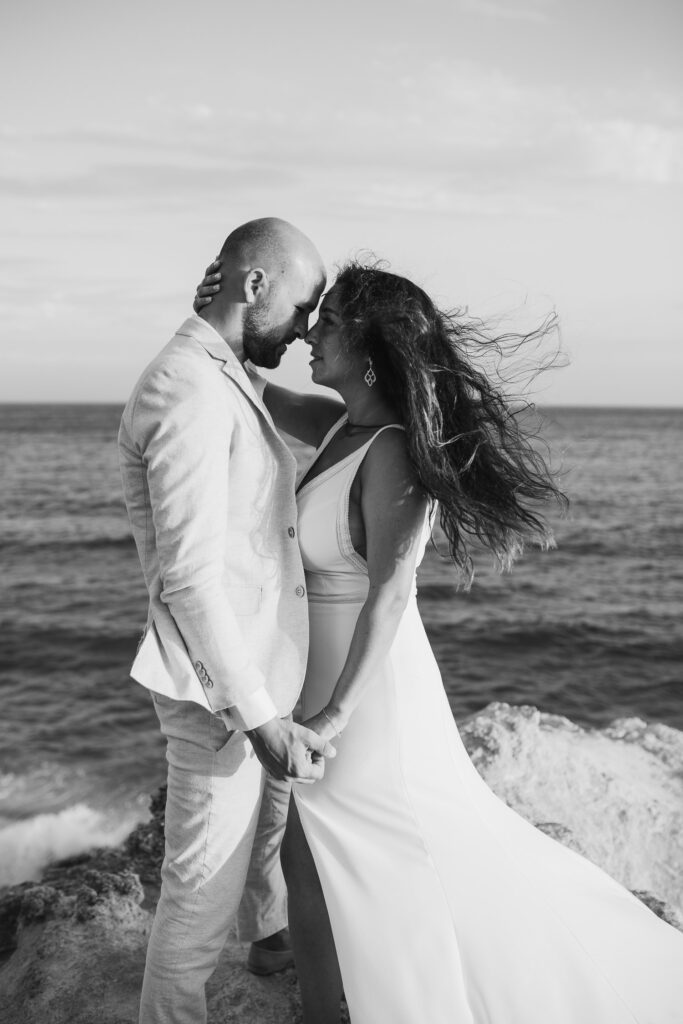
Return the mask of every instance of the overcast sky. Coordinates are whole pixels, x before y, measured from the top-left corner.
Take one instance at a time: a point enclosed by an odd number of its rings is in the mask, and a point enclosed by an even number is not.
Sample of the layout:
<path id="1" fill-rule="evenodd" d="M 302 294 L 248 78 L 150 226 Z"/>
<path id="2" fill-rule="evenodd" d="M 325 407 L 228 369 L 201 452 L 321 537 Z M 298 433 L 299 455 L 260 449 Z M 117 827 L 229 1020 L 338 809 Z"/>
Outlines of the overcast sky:
<path id="1" fill-rule="evenodd" d="M 466 305 L 477 315 L 509 314 L 507 324 L 522 328 L 555 307 L 571 366 L 543 379 L 543 403 L 680 405 L 683 374 L 683 60 L 683 6 L 675 0 L 460 0 L 307 2 L 122 2 L 25 0 L 2 15 L 0 117 L 0 305 L 2 313 L 0 401 L 124 401 L 143 365 L 162 347 L 189 311 L 195 283 L 231 228 L 251 217 L 275 214 L 292 220 L 314 238 L 329 266 L 358 250 L 371 249 L 427 288 L 444 306 Z M 304 388 L 308 376 L 303 345 L 296 345 L 283 363 L 282 381 Z"/>

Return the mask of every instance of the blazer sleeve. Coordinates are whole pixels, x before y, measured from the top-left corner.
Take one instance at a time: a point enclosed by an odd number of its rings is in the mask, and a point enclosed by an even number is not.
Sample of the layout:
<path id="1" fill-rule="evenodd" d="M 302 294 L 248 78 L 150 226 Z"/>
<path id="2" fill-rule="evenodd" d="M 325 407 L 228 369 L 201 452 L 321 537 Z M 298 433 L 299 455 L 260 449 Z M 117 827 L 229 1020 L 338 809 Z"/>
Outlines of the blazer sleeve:
<path id="1" fill-rule="evenodd" d="M 215 371 L 205 379 L 179 380 L 160 370 L 142 387 L 133 412 L 132 425 L 147 481 L 161 577 L 161 600 L 169 607 L 213 712 L 227 709 L 231 726 L 244 729 L 254 728 L 277 715 L 276 708 L 265 688 L 263 674 L 253 663 L 236 616 L 226 596 L 223 575 L 230 484 L 230 451 L 236 426 L 222 377 L 214 381 Z"/>

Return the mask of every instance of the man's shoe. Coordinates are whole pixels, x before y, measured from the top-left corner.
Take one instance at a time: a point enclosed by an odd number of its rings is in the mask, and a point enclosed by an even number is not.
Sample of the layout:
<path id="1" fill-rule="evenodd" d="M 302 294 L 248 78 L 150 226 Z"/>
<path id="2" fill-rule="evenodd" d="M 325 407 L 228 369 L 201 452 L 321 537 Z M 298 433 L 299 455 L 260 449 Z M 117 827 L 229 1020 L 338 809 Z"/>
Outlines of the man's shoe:
<path id="1" fill-rule="evenodd" d="M 262 976 L 270 975 L 283 970 L 294 963 L 292 950 L 269 950 L 251 943 L 246 968 L 252 973 Z"/>

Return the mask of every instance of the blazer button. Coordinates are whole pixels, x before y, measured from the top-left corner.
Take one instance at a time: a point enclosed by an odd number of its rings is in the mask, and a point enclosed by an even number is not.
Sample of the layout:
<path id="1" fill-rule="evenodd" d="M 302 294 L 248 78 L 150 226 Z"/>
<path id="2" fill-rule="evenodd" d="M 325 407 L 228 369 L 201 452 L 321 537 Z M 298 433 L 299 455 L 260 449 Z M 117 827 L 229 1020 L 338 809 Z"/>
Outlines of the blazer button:
<path id="1" fill-rule="evenodd" d="M 213 687 L 213 683 L 211 679 L 207 677 L 203 680 L 203 685 L 207 688 L 211 688 Z"/>
<path id="2" fill-rule="evenodd" d="M 195 664 L 195 668 L 198 673 L 202 672 L 204 669 L 203 663 L 201 661 L 197 661 Z"/>
<path id="3" fill-rule="evenodd" d="M 297 585 L 295 592 L 298 597 L 303 597 L 305 593 L 305 590 L 303 586 L 299 585 L 298 587 Z"/>
<path id="4" fill-rule="evenodd" d="M 290 526 L 288 529 L 288 534 L 290 538 L 294 538 L 295 536 L 295 531 L 294 527 Z"/>

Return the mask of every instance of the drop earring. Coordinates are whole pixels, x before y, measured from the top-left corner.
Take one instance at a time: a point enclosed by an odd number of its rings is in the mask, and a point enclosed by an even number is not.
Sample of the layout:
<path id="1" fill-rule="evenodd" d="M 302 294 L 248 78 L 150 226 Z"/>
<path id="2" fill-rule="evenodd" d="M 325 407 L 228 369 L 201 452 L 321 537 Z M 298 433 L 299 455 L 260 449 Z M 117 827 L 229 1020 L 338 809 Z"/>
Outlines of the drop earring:
<path id="1" fill-rule="evenodd" d="M 367 371 L 364 376 L 365 382 L 369 388 L 372 388 L 376 381 L 377 377 L 374 371 L 372 358 L 370 356 L 369 361 L 369 366 Z"/>

